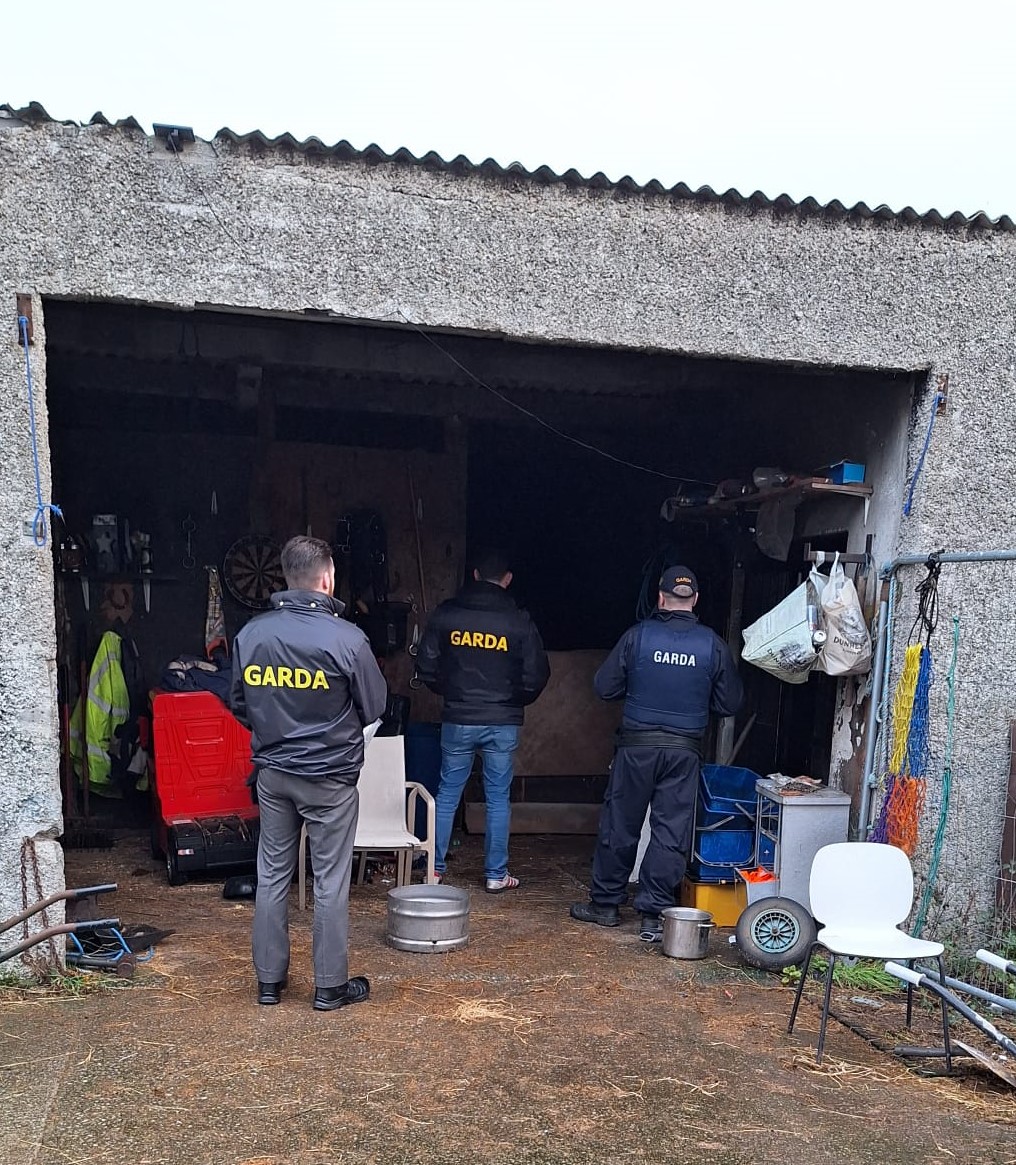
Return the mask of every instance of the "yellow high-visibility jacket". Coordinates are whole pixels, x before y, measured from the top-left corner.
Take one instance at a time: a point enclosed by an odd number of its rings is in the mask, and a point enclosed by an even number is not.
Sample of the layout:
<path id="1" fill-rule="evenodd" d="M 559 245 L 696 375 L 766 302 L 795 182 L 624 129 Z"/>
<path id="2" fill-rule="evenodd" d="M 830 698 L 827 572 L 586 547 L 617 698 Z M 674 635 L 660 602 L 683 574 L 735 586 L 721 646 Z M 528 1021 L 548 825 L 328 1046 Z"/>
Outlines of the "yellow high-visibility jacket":
<path id="1" fill-rule="evenodd" d="M 88 781 L 92 791 L 107 797 L 122 797 L 122 791 L 112 780 L 112 754 L 119 756 L 120 743 L 114 733 L 127 721 L 130 711 L 130 700 L 122 666 L 121 639 L 115 632 L 107 631 L 102 637 L 90 670 L 87 693 L 82 693 L 72 715 L 70 729 L 70 750 L 75 772 L 84 780 L 84 753 L 87 748 Z"/>

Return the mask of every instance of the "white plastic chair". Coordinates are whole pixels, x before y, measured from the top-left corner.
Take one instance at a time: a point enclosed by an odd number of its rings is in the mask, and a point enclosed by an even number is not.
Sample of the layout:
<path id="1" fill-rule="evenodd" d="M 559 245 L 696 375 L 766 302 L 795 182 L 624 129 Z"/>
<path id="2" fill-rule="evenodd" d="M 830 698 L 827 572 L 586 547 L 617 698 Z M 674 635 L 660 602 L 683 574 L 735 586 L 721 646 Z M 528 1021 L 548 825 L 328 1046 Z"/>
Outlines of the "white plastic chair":
<path id="1" fill-rule="evenodd" d="M 396 884 L 400 886 L 410 884 L 413 857 L 418 850 L 427 856 L 425 882 L 435 884 L 435 802 L 428 790 L 418 782 L 406 781 L 404 743 L 403 736 L 372 737 L 366 744 L 364 763 L 358 784 L 359 812 L 353 850 L 360 855 L 357 878 L 358 884 L 363 884 L 368 854 L 376 852 L 395 853 L 397 862 Z M 301 911 L 306 909 L 306 879 L 307 833 L 305 824 L 301 830 L 298 864 L 299 903 Z M 427 808 L 426 838 L 418 839 L 413 832 L 417 803 L 421 798 Z"/>
<path id="2" fill-rule="evenodd" d="M 899 848 L 878 843 L 850 842 L 827 845 L 816 853 L 810 874 L 809 889 L 812 913 L 822 926 L 804 961 L 787 1030 L 792 1033 L 813 954 L 818 946 L 827 949 L 829 956 L 816 1060 L 822 1061 L 834 967 L 837 956 L 899 961 L 908 965 L 918 958 L 935 958 L 944 982 L 943 944 L 910 936 L 898 928 L 912 910 L 914 895 L 913 871 L 908 856 Z M 947 1071 L 951 1066 L 951 1051 L 946 1003 L 942 1003 L 944 1050 Z M 912 985 L 907 988 L 907 1028 L 912 1024 Z"/>

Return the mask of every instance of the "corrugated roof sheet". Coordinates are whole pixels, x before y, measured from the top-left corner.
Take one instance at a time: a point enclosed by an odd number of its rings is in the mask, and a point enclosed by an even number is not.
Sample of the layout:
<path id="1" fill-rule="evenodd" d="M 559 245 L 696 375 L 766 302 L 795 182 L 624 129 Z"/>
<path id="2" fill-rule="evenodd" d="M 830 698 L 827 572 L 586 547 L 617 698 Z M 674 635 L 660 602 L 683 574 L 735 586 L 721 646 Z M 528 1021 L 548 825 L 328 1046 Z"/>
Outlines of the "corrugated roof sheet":
<path id="1" fill-rule="evenodd" d="M 482 175 L 497 179 L 522 179 L 547 185 L 559 183 L 574 187 L 658 196 L 678 200 L 840 219 L 893 221 L 942 229 L 1016 231 L 1016 223 L 1006 214 L 994 220 L 982 211 L 969 216 L 957 211 L 946 216 L 933 208 L 922 215 L 909 206 L 896 212 L 884 204 L 871 209 L 864 201 L 848 207 L 837 199 L 824 204 L 811 196 L 797 202 L 785 193 L 773 199 L 758 191 L 746 196 L 733 188 L 721 193 L 706 185 L 694 190 L 682 182 L 670 188 L 655 180 L 642 184 L 627 176 L 615 181 L 599 171 L 588 178 L 572 168 L 559 174 L 547 165 L 532 171 L 515 162 L 505 166 L 490 158 L 477 164 L 461 154 L 449 161 L 432 151 L 419 157 L 403 147 L 390 154 L 374 144 L 361 149 L 344 140 L 330 146 L 313 136 L 301 141 L 287 133 L 271 138 L 260 131 L 239 134 L 227 127 L 218 131 L 214 139 L 264 150 L 290 150 L 308 155 L 331 156 L 340 160 L 395 164 L 434 170 L 454 175 Z M 38 101 L 18 109 L 0 103 L 0 114 L 29 123 L 53 122 L 76 127 L 80 122 L 53 119 Z M 100 111 L 86 124 L 107 126 L 146 133 L 134 117 L 110 122 Z"/>

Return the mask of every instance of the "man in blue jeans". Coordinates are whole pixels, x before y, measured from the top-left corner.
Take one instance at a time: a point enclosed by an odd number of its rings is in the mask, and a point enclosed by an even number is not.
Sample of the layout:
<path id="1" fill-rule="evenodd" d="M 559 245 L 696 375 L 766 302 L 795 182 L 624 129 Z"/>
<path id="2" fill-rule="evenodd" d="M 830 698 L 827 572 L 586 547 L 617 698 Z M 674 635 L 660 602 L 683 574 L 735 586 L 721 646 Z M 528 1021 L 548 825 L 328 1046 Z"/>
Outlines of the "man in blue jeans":
<path id="1" fill-rule="evenodd" d="M 485 854 L 485 888 L 490 894 L 516 888 L 520 882 L 507 870 L 513 759 L 526 706 L 537 699 L 549 680 L 549 663 L 538 631 L 527 613 L 521 610 L 507 593 L 513 576 L 506 556 L 493 550 L 478 557 L 471 580 L 456 597 L 441 604 L 432 615 L 419 647 L 416 676 L 444 699 L 441 778 L 436 801 L 436 872 L 443 878 L 454 819 L 478 749 L 482 755 L 486 809 Z"/>

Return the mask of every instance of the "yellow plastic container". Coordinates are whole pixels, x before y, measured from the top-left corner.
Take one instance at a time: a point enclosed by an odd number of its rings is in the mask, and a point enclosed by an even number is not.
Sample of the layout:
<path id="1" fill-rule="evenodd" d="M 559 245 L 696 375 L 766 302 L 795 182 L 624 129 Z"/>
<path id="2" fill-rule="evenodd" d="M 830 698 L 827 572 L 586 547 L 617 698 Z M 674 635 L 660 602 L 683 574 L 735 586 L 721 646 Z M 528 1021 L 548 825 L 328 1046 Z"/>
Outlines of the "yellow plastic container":
<path id="1" fill-rule="evenodd" d="M 682 882 L 681 905 L 708 911 L 712 915 L 715 925 L 719 927 L 734 927 L 739 916 L 747 908 L 747 898 L 746 887 L 743 881 L 716 883 L 696 883 L 686 879 Z"/>

